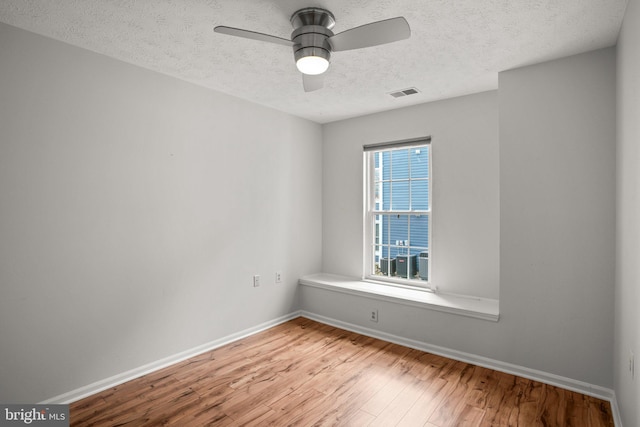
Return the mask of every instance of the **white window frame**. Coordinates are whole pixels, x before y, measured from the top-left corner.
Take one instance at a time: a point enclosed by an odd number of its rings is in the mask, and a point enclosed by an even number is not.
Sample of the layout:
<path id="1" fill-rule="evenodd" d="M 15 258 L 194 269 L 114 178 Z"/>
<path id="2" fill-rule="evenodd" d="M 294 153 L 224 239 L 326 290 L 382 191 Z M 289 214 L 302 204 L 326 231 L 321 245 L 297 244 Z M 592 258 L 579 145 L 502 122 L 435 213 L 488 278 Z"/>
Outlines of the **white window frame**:
<path id="1" fill-rule="evenodd" d="M 363 280 L 374 281 L 396 286 L 415 288 L 433 291 L 432 269 L 433 257 L 433 248 L 432 243 L 433 229 L 432 200 L 433 202 L 432 181 L 432 154 L 431 137 L 423 137 L 414 139 L 366 145 L 363 146 L 363 168 L 364 172 L 363 187 Z M 390 214 L 413 215 L 426 215 L 428 219 L 428 272 L 428 281 L 394 276 L 390 277 L 374 274 L 375 252 L 376 243 L 375 239 L 376 215 L 389 215 Z M 428 186 L 428 205 L 427 210 L 375 210 L 375 163 L 373 153 L 387 150 L 419 148 L 429 149 Z"/>

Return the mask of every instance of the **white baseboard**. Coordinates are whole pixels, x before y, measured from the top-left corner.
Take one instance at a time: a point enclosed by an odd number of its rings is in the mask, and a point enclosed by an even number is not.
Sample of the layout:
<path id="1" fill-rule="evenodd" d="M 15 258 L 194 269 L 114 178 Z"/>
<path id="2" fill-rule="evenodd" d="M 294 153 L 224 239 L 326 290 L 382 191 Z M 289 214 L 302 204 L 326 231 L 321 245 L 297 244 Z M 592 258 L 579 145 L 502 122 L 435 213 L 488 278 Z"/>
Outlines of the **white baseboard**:
<path id="1" fill-rule="evenodd" d="M 614 391 L 613 397 L 609 400 L 611 405 L 611 409 L 613 414 L 614 422 L 614 426 L 619 427 L 623 427 L 621 416 L 617 402 L 617 400 Z"/>
<path id="2" fill-rule="evenodd" d="M 241 339 L 265 330 L 290 320 L 301 316 L 301 312 L 297 311 L 272 320 L 216 340 L 204 344 L 128 371 L 93 383 L 43 401 L 41 404 L 68 404 L 131 380 L 164 368 L 171 365 Z"/>
<path id="3" fill-rule="evenodd" d="M 615 426 L 622 427 L 620 414 L 614 390 L 549 373 L 492 359 L 434 345 L 419 341 L 410 339 L 330 318 L 301 310 L 300 315 L 306 318 L 353 332 L 434 354 L 467 363 L 522 377 L 605 400 L 610 402 L 614 420 Z"/>

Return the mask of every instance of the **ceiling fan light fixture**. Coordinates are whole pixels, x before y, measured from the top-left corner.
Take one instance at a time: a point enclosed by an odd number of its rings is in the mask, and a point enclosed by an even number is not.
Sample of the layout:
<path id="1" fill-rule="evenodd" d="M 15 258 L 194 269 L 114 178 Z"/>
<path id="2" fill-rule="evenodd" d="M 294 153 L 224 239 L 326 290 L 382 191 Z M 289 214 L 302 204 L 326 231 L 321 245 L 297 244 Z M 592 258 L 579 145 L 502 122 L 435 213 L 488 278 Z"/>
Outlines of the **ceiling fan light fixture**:
<path id="1" fill-rule="evenodd" d="M 309 75 L 318 75 L 323 73 L 328 70 L 329 65 L 329 61 L 325 58 L 320 56 L 315 56 L 311 55 L 302 57 L 296 61 L 297 68 L 301 73 Z"/>
<path id="2" fill-rule="evenodd" d="M 324 48 L 312 46 L 314 47 L 305 47 L 295 50 L 294 55 L 297 68 L 301 73 L 311 75 L 318 75 L 323 73 L 327 70 L 329 66 L 330 52 Z"/>

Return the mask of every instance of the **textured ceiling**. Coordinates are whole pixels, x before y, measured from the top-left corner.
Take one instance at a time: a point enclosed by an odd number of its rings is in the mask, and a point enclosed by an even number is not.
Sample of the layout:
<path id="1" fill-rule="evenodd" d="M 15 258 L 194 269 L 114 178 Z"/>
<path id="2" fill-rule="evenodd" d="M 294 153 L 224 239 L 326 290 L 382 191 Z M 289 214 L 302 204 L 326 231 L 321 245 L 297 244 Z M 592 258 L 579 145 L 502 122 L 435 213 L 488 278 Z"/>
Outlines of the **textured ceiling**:
<path id="1" fill-rule="evenodd" d="M 0 21 L 18 27 L 153 70 L 321 123 L 497 88 L 498 71 L 614 45 L 620 28 L 627 0 L 320 0 L 308 2 L 295 0 L 0 0 Z M 366 49 L 334 53 L 323 89 L 305 94 L 290 48 L 213 33 L 213 26 L 226 25 L 289 38 L 292 30 L 289 19 L 293 12 L 308 5 L 329 9 L 336 17 L 335 33 L 371 22 L 403 15 L 411 25 L 412 35 L 408 40 Z M 394 99 L 387 93 L 416 86 L 421 93 Z"/>

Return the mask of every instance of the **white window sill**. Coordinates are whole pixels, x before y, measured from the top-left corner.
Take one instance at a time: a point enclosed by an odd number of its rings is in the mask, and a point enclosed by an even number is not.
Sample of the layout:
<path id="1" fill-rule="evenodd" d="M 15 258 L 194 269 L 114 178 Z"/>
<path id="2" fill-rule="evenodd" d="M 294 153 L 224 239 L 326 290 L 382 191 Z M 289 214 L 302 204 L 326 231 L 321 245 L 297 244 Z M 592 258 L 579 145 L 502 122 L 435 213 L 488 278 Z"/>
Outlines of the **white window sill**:
<path id="1" fill-rule="evenodd" d="M 442 293 L 435 293 L 425 290 L 402 288 L 379 283 L 325 273 L 320 273 L 299 278 L 299 284 L 343 293 L 362 296 L 439 311 L 497 322 L 499 318 L 499 300 L 491 299 Z"/>

